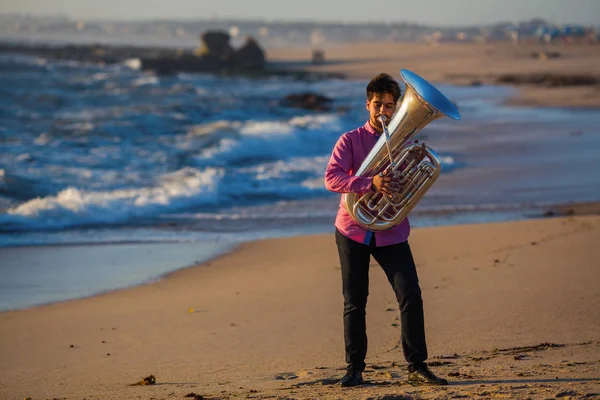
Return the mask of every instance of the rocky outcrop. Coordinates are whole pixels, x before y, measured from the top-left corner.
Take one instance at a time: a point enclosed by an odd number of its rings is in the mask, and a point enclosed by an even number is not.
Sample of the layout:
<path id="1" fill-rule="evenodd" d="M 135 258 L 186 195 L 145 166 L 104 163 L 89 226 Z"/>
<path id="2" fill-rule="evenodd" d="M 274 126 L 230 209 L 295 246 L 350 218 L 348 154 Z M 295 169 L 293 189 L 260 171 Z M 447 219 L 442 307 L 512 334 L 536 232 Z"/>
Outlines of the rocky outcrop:
<path id="1" fill-rule="evenodd" d="M 230 36 L 224 32 L 218 31 L 209 31 L 201 35 L 201 44 L 195 54 L 201 57 L 217 59 L 225 61 L 229 59 L 234 54 L 234 50 L 230 45 Z"/>
<path id="2" fill-rule="evenodd" d="M 234 65 L 248 69 L 263 69 L 265 66 L 266 57 L 264 52 L 253 38 L 249 36 L 246 40 L 245 44 L 234 53 L 231 60 Z"/>
<path id="3" fill-rule="evenodd" d="M 208 31 L 201 36 L 201 45 L 196 51 L 182 54 L 174 57 L 164 57 L 142 58 L 142 69 L 151 70 L 159 74 L 171 74 L 179 72 L 212 72 L 235 73 L 263 71 L 265 67 L 265 53 L 252 37 L 248 37 L 245 44 L 237 50 L 233 49 L 230 45 L 230 36 L 226 33 L 218 31 Z"/>
<path id="4" fill-rule="evenodd" d="M 201 45 L 195 50 L 186 50 L 173 48 L 101 45 L 97 44 L 72 44 L 66 45 L 19 43 L 0 43 L 0 54 L 7 53 L 41 57 L 52 60 L 72 60 L 103 65 L 120 64 L 136 69 L 150 70 L 160 75 L 168 75 L 183 72 L 198 72 L 228 75 L 241 75 L 258 78 L 268 76 L 283 76 L 305 81 L 315 81 L 323 79 L 344 79 L 345 75 L 337 73 L 308 71 L 300 68 L 283 68 L 268 64 L 265 53 L 257 42 L 251 37 L 237 50 L 229 46 L 229 35 L 223 32 L 213 31 L 201 35 Z"/>

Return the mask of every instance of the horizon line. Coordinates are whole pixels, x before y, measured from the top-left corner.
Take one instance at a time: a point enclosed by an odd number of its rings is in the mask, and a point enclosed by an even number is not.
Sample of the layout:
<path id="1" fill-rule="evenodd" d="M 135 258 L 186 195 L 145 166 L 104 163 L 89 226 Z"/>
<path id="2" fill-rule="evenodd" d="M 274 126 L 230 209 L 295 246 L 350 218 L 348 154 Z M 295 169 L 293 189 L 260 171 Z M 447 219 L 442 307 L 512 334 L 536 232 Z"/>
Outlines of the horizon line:
<path id="1" fill-rule="evenodd" d="M 286 23 L 332 25 L 400 25 L 404 24 L 424 27 L 439 28 L 473 28 L 507 24 L 517 25 L 523 23 L 534 21 L 542 21 L 552 25 L 577 25 L 587 27 L 600 27 L 600 21 L 595 24 L 588 24 L 577 22 L 566 22 L 562 23 L 554 22 L 542 17 L 533 17 L 522 19 L 517 21 L 501 20 L 495 22 L 469 23 L 443 25 L 429 24 L 421 22 L 399 21 L 353 21 L 331 20 L 290 19 L 282 18 L 270 19 L 255 17 L 242 17 L 220 16 L 216 15 L 211 17 L 181 17 L 163 18 L 159 17 L 121 18 L 77 17 L 72 15 L 59 13 L 57 14 L 48 14 L 22 13 L 18 12 L 8 13 L 0 13 L 0 17 L 5 16 L 14 16 L 43 19 L 44 18 L 67 18 L 68 20 L 77 21 L 83 20 L 87 22 L 117 22 L 121 23 L 128 22 L 201 22 L 220 21 L 227 22 Z"/>

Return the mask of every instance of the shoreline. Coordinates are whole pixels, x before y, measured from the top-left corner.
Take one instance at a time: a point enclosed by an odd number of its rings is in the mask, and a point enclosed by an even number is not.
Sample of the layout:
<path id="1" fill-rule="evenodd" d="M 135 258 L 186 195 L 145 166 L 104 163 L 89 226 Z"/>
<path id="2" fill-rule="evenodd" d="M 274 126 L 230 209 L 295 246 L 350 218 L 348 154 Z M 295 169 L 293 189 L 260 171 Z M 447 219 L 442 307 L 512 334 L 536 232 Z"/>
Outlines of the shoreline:
<path id="1" fill-rule="evenodd" d="M 90 288 L 93 292 L 85 295 L 47 301 L 40 301 L 36 304 L 20 306 L 16 305 L 12 308 L 0 309 L 0 315 L 7 312 L 18 311 L 75 301 L 147 285 L 167 279 L 180 271 L 211 262 L 220 257 L 238 251 L 243 244 L 266 240 L 279 239 L 289 237 L 305 237 L 313 235 L 327 235 L 329 231 L 305 232 L 291 235 L 276 235 L 265 238 L 258 237 L 241 240 L 232 240 L 220 244 L 220 250 L 209 254 L 201 249 L 213 242 L 211 240 L 189 241 L 184 242 L 146 241 L 78 243 L 36 244 L 0 247 L 0 252 L 9 260 L 21 251 L 36 252 L 44 251 L 49 253 L 47 258 L 55 264 L 65 254 L 73 254 L 78 253 L 91 254 L 103 249 L 109 252 L 122 251 L 129 246 L 133 249 L 126 253 L 117 261 L 104 261 L 112 265 L 116 263 L 124 267 L 133 263 L 143 265 L 140 255 L 157 247 L 161 247 L 172 254 L 174 264 L 170 267 L 162 269 L 149 275 L 139 277 L 133 282 L 124 285 L 120 282 L 118 287 L 107 287 L 103 286 L 101 290 Z M 449 211 L 432 212 L 439 214 L 438 219 L 444 219 L 446 214 L 449 219 L 448 223 L 429 224 L 419 225 L 414 223 L 420 217 L 411 217 L 413 229 L 426 229 L 434 227 L 440 228 L 517 222 L 568 217 L 596 216 L 600 214 L 600 202 L 587 202 L 585 203 L 570 203 L 550 205 L 516 219 L 504 219 L 475 222 L 462 219 L 457 222 L 454 218 L 450 217 L 453 213 Z M 175 252 L 170 248 L 197 248 L 200 254 L 191 262 L 192 256 L 185 256 L 181 251 Z M 74 270 L 78 269 L 76 261 L 64 261 L 63 266 L 72 264 Z M 44 269 L 55 268 L 46 263 Z M 333 215 L 330 226 L 333 230 Z M 33 261 L 22 261 L 29 265 Z M 5 280 L 10 281 L 9 277 L 5 275 Z M 68 256 L 68 260 L 76 256 Z M 90 283 L 92 286 L 100 282 Z"/>
<path id="2" fill-rule="evenodd" d="M 598 274 L 596 238 L 600 228 L 600 215 L 537 219 L 525 221 L 414 229 L 411 238 L 424 295 L 430 359 L 437 372 L 451 377 L 452 385 L 443 389 L 403 387 L 404 363 L 397 347 L 397 327 L 392 290 L 380 270 L 373 267 L 368 310 L 370 339 L 367 380 L 376 384 L 341 392 L 336 382 L 343 370 L 343 349 L 341 333 L 341 292 L 333 236 L 329 234 L 261 240 L 247 243 L 211 261 L 176 271 L 158 282 L 78 300 L 0 314 L 0 372 L 11 385 L 0 383 L 0 394 L 6 399 L 30 397 L 113 398 L 163 397 L 173 392 L 178 397 L 193 392 L 212 398 L 285 396 L 289 398 L 361 398 L 402 393 L 420 398 L 434 398 L 445 393 L 473 397 L 484 391 L 539 398 L 570 389 L 579 397 L 600 389 L 600 340 L 598 333 L 598 294 L 594 278 Z M 128 386 L 153 373 L 157 379 L 156 386 L 136 387 Z"/>
<path id="3" fill-rule="evenodd" d="M 416 219 L 430 217 L 435 217 L 439 221 L 447 216 L 459 216 L 473 213 L 478 214 L 487 214 L 497 212 L 504 212 L 513 211 L 516 215 L 520 209 L 528 212 L 515 219 L 502 221 L 486 220 L 477 223 L 508 222 L 550 217 L 573 216 L 600 215 L 600 201 L 593 201 L 556 202 L 524 204 L 522 208 L 511 207 L 494 209 L 476 208 L 469 210 L 454 207 L 450 205 L 426 210 L 415 209 L 409 218 Z M 132 239 L 125 240 L 115 239 L 109 239 L 105 241 L 73 241 L 26 243 L 11 244 L 0 246 L 0 249 L 19 248 L 51 248 L 57 246 L 71 247 L 90 246 L 133 245 L 174 244 L 172 245 L 195 243 L 195 239 L 176 239 L 168 240 L 152 238 L 143 238 L 138 240 Z M 114 228 L 117 232 L 121 226 L 108 226 L 101 225 L 82 228 L 75 225 L 67 229 L 38 231 L 43 233 L 70 232 L 75 233 L 81 229 L 85 231 L 92 231 L 96 229 Z M 337 197 L 334 193 L 332 203 L 336 207 L 328 217 L 321 217 L 316 225 L 320 225 L 326 219 L 332 223 L 328 224 L 333 226 L 336 214 L 338 202 Z M 426 226 L 450 226 L 476 223 L 475 222 L 463 222 L 458 218 L 459 222 L 439 223 Z M 36 231 L 12 231 L 0 233 L 6 235 L 18 235 L 32 233 Z M 140 225 L 128 227 L 144 229 L 153 228 L 153 226 Z M 233 231 L 223 231 L 216 234 L 233 234 Z M 180 228 L 189 227 L 185 224 L 181 224 Z M 258 240 L 251 238 L 242 242 Z M 240 233 L 247 233 L 253 231 L 240 231 Z M 210 241 L 209 237 L 200 241 Z M 299 234 L 303 236 L 304 232 Z"/>

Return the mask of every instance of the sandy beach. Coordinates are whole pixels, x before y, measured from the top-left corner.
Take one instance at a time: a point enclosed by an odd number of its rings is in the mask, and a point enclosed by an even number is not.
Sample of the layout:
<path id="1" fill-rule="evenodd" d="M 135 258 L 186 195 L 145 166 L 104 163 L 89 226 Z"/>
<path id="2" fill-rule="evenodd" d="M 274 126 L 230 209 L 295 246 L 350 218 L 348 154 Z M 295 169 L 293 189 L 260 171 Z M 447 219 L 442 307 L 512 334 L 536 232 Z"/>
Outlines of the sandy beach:
<path id="1" fill-rule="evenodd" d="M 379 72 L 386 72 L 398 77 L 399 69 L 404 68 L 414 71 L 433 83 L 444 83 L 461 85 L 482 84 L 496 84 L 500 77 L 511 74 L 525 77 L 535 74 L 554 74 L 568 77 L 577 76 L 589 76 L 598 78 L 598 66 L 600 62 L 600 46 L 576 43 L 566 44 L 562 43 L 548 44 L 523 43 L 516 45 L 507 42 L 482 44 L 468 43 L 442 43 L 438 44 L 408 43 L 381 43 L 361 43 L 350 45 L 328 45 L 318 46 L 325 52 L 326 62 L 322 65 L 310 65 L 311 49 L 268 49 L 268 58 L 273 61 L 295 62 L 299 65 L 312 71 L 341 73 L 351 79 L 367 80 Z M 526 106 L 571 107 L 600 108 L 600 86 L 597 82 L 593 85 L 550 87 L 542 85 L 520 84 L 518 93 L 514 98 L 508 99 L 507 104 Z"/>
<path id="2" fill-rule="evenodd" d="M 0 399 L 306 399 L 533 398 L 592 398 L 600 395 L 600 208 L 593 203 L 557 206 L 542 217 L 521 221 L 413 229 L 410 240 L 417 264 L 425 305 L 426 330 L 432 370 L 450 380 L 448 388 L 414 387 L 406 384 L 405 363 L 399 345 L 399 314 L 392 290 L 379 267 L 373 262 L 368 310 L 369 352 L 364 386 L 342 390 L 338 382 L 344 371 L 341 279 L 333 234 L 261 240 L 247 243 L 212 261 L 177 271 L 156 282 L 87 298 L 16 311 L 0 312 Z M 543 72 L 568 75 L 597 74 L 600 63 L 600 46 L 581 45 L 443 44 L 394 44 L 325 46 L 326 64 L 310 66 L 310 49 L 269 49 L 268 59 L 323 72 L 339 72 L 351 79 L 366 80 L 383 70 L 397 76 L 400 67 L 413 70 L 432 82 L 462 85 L 493 84 L 504 74 L 529 74 Z M 525 85 L 507 103 L 525 106 L 574 107 L 600 107 L 599 84 L 553 88 Z M 541 59 L 531 54 L 556 50 L 561 56 L 555 59 Z M 134 385 L 153 374 L 156 380 L 153 385 Z"/>
<path id="3" fill-rule="evenodd" d="M 179 271 L 158 282 L 90 298 L 0 314 L 0 397 L 4 399 L 42 398 L 91 399 L 158 399 L 183 398 L 191 392 L 209 399 L 254 398 L 302 399 L 483 398 L 500 397 L 515 398 L 592 397 L 600 392 L 600 292 L 598 288 L 600 216 L 587 215 L 514 222 L 414 229 L 411 239 L 424 297 L 430 361 L 437 372 L 449 378 L 452 384 L 444 388 L 413 387 L 405 384 L 405 362 L 398 347 L 398 313 L 392 292 L 381 270 L 373 264 L 368 312 L 369 352 L 365 386 L 342 390 L 337 383 L 344 367 L 341 318 L 342 303 L 338 262 L 332 234 L 254 241 L 210 262 Z M 156 376 L 156 385 L 129 386 L 151 375 Z"/>

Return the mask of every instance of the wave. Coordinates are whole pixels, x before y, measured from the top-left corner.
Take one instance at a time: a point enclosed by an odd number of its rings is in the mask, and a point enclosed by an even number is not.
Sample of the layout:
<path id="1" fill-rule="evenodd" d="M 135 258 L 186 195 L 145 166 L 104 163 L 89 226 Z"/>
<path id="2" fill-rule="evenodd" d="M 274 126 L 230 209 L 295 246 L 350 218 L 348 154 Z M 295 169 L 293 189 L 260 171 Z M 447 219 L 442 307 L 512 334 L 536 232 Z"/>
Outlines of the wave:
<path id="1" fill-rule="evenodd" d="M 186 168 L 163 176 L 159 185 L 150 188 L 122 189 L 111 191 L 89 191 L 70 187 L 63 190 L 54 196 L 40 197 L 26 202 L 8 210 L 6 214 L 0 216 L 0 226 L 2 231 L 18 231 L 36 229 L 55 229 L 85 225 L 101 225 L 122 223 L 134 217 L 138 218 L 151 217 L 165 211 L 182 209 L 192 205 L 215 204 L 218 200 L 214 187 L 222 175 L 222 171 L 210 168 L 203 171 L 191 168 Z"/>
<path id="2" fill-rule="evenodd" d="M 134 65 L 102 66 L 73 63 L 0 58 L 0 67 L 9 65 L 8 73 L 0 77 L 0 84 L 9 89 L 0 93 L 0 103 L 12 117 L 0 130 L 3 152 L 0 162 L 0 193 L 1 197 L 0 232 L 54 230 L 86 226 L 143 224 L 173 213 L 207 211 L 239 205 L 272 204 L 278 200 L 311 199 L 328 195 L 321 178 L 333 146 L 341 134 L 364 123 L 364 82 L 334 80 L 303 82 L 281 77 L 257 79 L 188 74 L 158 77 L 136 69 Z M 335 105 L 348 111 L 319 113 L 282 107 L 280 102 L 287 94 L 307 91 L 322 93 L 335 99 Z M 455 155 L 443 154 L 443 167 L 456 166 Z"/>

